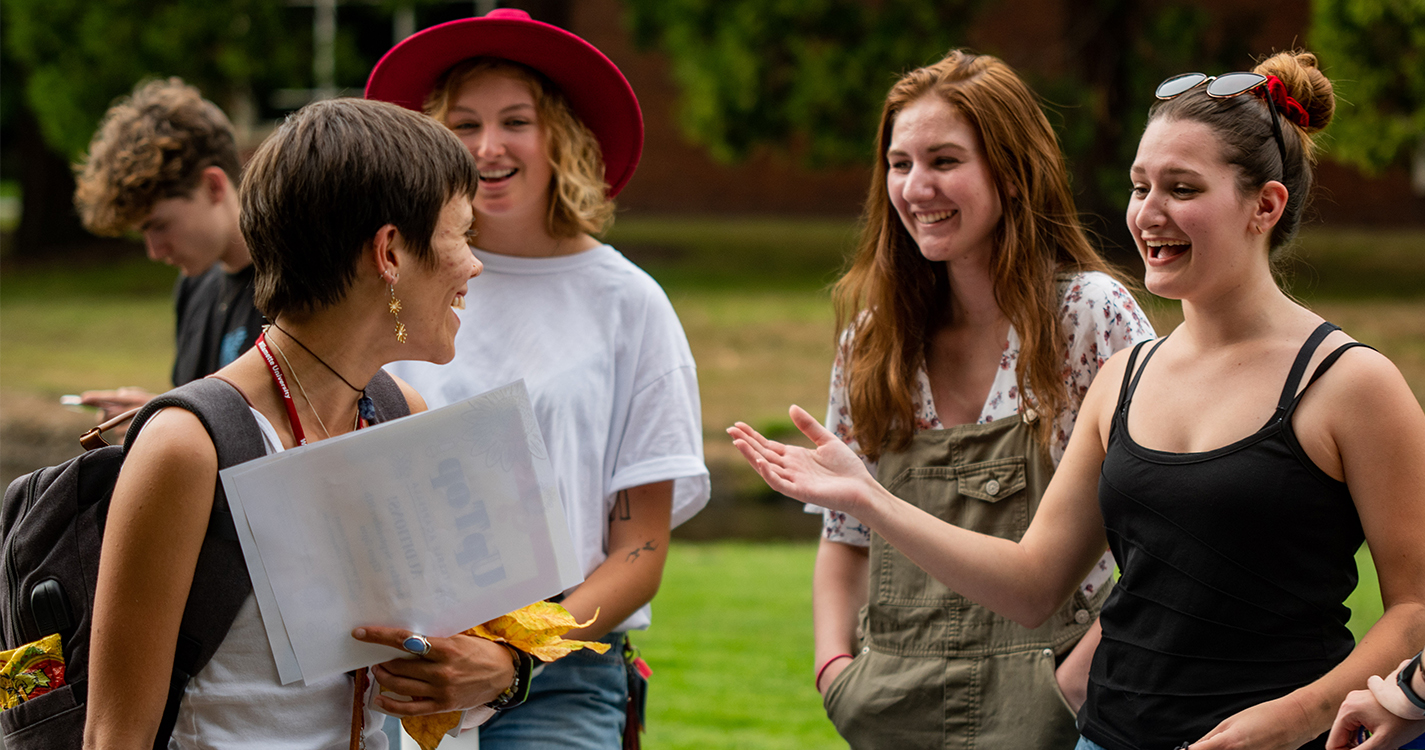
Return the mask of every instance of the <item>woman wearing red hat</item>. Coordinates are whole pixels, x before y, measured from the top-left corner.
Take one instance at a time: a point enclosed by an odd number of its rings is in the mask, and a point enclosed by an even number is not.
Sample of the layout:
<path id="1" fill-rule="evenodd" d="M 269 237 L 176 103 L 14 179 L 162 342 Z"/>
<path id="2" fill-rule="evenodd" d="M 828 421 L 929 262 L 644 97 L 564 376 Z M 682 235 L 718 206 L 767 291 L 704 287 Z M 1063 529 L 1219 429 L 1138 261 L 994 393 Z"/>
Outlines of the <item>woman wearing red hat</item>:
<path id="1" fill-rule="evenodd" d="M 598 238 L 613 218 L 613 198 L 635 170 L 642 144 L 642 118 L 635 96 L 616 66 L 589 43 L 559 28 L 531 20 L 523 11 L 497 10 L 484 17 L 451 22 L 422 31 L 393 48 L 372 71 L 365 95 L 427 112 L 455 132 L 474 156 L 479 173 L 473 252 L 485 266 L 479 295 L 472 295 L 449 367 L 401 362 L 394 369 L 437 407 L 524 378 L 546 443 L 586 582 L 566 592 L 561 602 L 581 621 L 598 619 L 570 637 L 604 640 L 614 646 L 606 656 L 583 651 L 543 668 L 523 706 L 501 712 L 479 730 L 481 747 L 619 748 L 627 725 L 630 681 L 623 656 L 626 631 L 649 626 L 649 602 L 659 586 L 671 529 L 698 511 L 709 498 L 709 480 L 702 459 L 700 411 L 694 363 L 684 333 L 666 296 L 651 278 Z"/>

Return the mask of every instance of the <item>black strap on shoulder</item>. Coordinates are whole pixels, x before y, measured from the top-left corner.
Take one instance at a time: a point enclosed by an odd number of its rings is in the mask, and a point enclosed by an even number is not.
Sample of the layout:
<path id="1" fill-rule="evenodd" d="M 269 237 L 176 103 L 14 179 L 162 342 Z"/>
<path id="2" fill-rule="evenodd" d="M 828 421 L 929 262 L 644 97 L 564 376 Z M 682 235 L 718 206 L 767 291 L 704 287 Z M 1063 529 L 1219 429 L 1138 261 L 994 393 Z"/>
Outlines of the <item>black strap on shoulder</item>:
<path id="1" fill-rule="evenodd" d="M 188 681 L 206 664 L 226 635 L 252 588 L 220 478 L 216 484 L 208 531 L 200 551 L 189 596 L 183 614 L 168 695 L 154 747 L 166 749 Z M 135 418 L 125 438 L 124 450 L 127 454 L 146 422 L 161 409 L 172 407 L 182 408 L 196 415 L 213 441 L 220 470 L 263 456 L 266 450 L 262 435 L 245 399 L 233 386 L 216 378 L 197 379 L 150 401 Z"/>
<path id="2" fill-rule="evenodd" d="M 1294 361 L 1279 399 L 1277 410 L 1278 414 L 1285 412 L 1288 407 L 1296 397 L 1299 384 L 1309 362 L 1322 341 L 1331 333 L 1340 328 L 1329 322 L 1323 322 L 1315 329 L 1301 347 Z"/>
<path id="3" fill-rule="evenodd" d="M 378 370 L 366 387 L 366 393 L 372 400 L 377 412 L 377 422 L 383 422 L 409 415 L 411 410 L 404 394 L 391 376 L 383 370 Z"/>
<path id="4" fill-rule="evenodd" d="M 1127 400 L 1127 395 L 1133 376 L 1139 355 L 1144 346 L 1150 342 L 1142 341 L 1135 345 L 1132 349 L 1123 375 L 1117 402 L 1117 410 L 1122 410 Z"/>
<path id="5" fill-rule="evenodd" d="M 1125 409 L 1137 387 L 1142 374 L 1152 357 L 1163 343 L 1167 340 L 1168 336 L 1164 336 L 1155 343 L 1143 359 L 1142 365 L 1135 371 L 1136 360 L 1140 350 L 1150 342 L 1144 341 L 1135 346 L 1125 371 L 1123 384 L 1120 390 L 1118 406 L 1120 411 Z"/>
<path id="6" fill-rule="evenodd" d="M 1278 410 L 1283 420 L 1290 420 L 1306 391 L 1323 375 L 1327 372 L 1346 351 L 1355 348 L 1365 348 L 1374 350 L 1374 348 L 1362 343 L 1353 341 L 1341 345 L 1327 355 L 1318 366 L 1305 386 L 1300 392 L 1295 394 L 1285 409 Z"/>
<path id="7" fill-rule="evenodd" d="M 130 450 L 143 425 L 160 410 L 171 407 L 182 408 L 196 415 L 214 442 L 220 468 L 225 468 L 265 455 L 265 447 L 260 429 L 248 410 L 248 403 L 233 386 L 222 380 L 214 378 L 204 378 L 172 390 L 149 401 L 134 418 L 126 435 L 124 444 L 125 454 Z"/>
<path id="8" fill-rule="evenodd" d="M 1313 384 L 1348 350 L 1354 348 L 1363 348 L 1375 350 L 1375 348 L 1363 343 L 1353 341 L 1340 346 L 1327 355 L 1316 369 L 1307 384 L 1302 390 L 1303 394 Z M 1300 399 L 1300 393 L 1296 398 Z"/>

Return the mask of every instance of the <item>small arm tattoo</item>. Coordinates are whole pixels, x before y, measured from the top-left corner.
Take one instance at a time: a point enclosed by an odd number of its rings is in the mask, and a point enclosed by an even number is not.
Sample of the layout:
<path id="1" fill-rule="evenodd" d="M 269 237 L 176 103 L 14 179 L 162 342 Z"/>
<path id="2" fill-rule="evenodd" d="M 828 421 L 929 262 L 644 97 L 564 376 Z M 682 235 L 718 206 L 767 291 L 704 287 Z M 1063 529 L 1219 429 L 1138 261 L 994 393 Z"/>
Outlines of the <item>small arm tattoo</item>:
<path id="1" fill-rule="evenodd" d="M 612 520 L 626 521 L 631 520 L 631 506 L 627 490 L 622 490 L 617 493 L 614 507 L 611 512 L 610 516 Z"/>
<path id="2" fill-rule="evenodd" d="M 638 559 L 642 551 L 656 551 L 658 547 L 656 543 L 652 540 L 648 540 L 644 545 L 629 552 L 626 557 L 626 562 L 633 562 Z"/>

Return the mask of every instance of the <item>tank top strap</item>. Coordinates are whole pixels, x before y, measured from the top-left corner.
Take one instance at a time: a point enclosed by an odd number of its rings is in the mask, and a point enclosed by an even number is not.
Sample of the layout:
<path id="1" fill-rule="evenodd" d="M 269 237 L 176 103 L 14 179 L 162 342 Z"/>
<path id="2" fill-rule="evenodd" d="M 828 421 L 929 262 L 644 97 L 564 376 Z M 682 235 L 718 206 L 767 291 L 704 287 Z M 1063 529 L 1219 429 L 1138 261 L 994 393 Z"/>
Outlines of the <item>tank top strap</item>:
<path id="1" fill-rule="evenodd" d="M 1169 336 L 1164 336 L 1155 343 L 1143 359 L 1142 365 L 1135 370 L 1138 356 L 1143 348 L 1149 341 L 1140 342 L 1133 349 L 1126 367 L 1116 409 L 1120 412 L 1125 411 L 1139 382 L 1143 371 L 1157 350 L 1166 340 Z"/>
<path id="2" fill-rule="evenodd" d="M 1335 349 L 1324 358 L 1313 373 L 1306 386 L 1302 388 L 1300 393 L 1294 395 L 1291 402 L 1285 410 L 1288 419 L 1304 394 L 1321 376 L 1325 374 L 1346 351 L 1353 348 L 1364 348 L 1375 350 L 1372 346 L 1359 342 L 1348 342 Z"/>
<path id="3" fill-rule="evenodd" d="M 1322 322 L 1312 333 L 1301 347 L 1289 373 L 1276 409 L 1277 416 L 1284 414 L 1288 408 L 1295 400 L 1297 396 L 1298 387 L 1310 360 L 1321 343 L 1329 334 L 1340 328 L 1329 322 Z M 1325 371 L 1318 367 L 1317 373 L 1313 376 L 1313 380 Z"/>
<path id="4" fill-rule="evenodd" d="M 1306 387 L 1308 388 L 1328 370 L 1336 361 L 1343 354 L 1348 350 L 1354 348 L 1364 348 L 1376 351 L 1374 347 L 1360 342 L 1349 342 L 1332 351 L 1322 362 L 1314 372 Z"/>

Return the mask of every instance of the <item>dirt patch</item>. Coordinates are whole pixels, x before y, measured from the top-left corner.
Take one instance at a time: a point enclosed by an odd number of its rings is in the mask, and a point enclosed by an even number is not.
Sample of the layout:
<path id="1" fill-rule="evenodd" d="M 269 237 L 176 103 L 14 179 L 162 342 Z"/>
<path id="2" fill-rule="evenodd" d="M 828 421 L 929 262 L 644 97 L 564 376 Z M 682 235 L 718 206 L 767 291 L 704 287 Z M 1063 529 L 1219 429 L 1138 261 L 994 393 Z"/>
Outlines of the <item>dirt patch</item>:
<path id="1" fill-rule="evenodd" d="M 71 412 L 49 399 L 31 395 L 7 393 L 0 397 L 0 478 L 6 486 L 16 477 L 41 467 L 57 464 L 82 452 L 77 438 L 96 423 L 93 414 Z"/>

